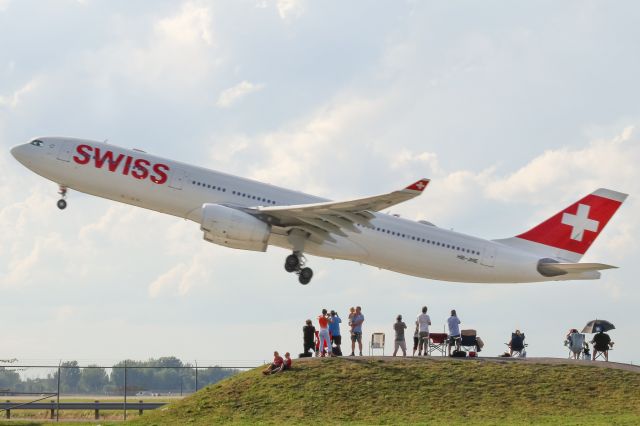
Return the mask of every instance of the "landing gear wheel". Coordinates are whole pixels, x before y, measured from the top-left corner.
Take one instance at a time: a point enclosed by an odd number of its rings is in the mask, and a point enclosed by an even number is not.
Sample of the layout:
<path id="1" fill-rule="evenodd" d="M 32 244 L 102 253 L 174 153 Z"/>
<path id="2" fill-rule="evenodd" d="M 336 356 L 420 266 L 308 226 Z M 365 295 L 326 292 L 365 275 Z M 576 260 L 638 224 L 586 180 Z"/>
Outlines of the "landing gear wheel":
<path id="1" fill-rule="evenodd" d="M 59 185 L 59 189 L 58 193 L 61 197 L 61 199 L 57 201 L 57 206 L 60 210 L 64 210 L 67 206 L 67 203 L 65 199 L 67 194 L 67 187 L 62 185 Z"/>
<path id="2" fill-rule="evenodd" d="M 313 276 L 313 272 L 311 268 L 307 267 L 304 268 L 299 271 L 299 282 L 304 285 L 308 284 L 311 280 Z"/>
<path id="3" fill-rule="evenodd" d="M 298 270 L 300 266 L 300 260 L 298 256 L 294 254 L 290 254 L 292 255 L 287 256 L 284 267 L 287 272 L 293 272 Z"/>

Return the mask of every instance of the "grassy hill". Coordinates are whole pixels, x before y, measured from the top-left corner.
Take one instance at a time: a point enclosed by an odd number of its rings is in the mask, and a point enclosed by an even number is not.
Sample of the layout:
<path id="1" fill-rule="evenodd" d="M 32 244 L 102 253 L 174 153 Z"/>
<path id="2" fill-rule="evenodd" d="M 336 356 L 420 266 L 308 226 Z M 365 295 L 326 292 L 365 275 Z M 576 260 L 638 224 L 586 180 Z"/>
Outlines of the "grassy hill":
<path id="1" fill-rule="evenodd" d="M 604 368 L 604 362 L 596 365 L 565 362 L 553 363 L 507 360 L 493 360 L 332 358 L 328 359 L 311 359 L 295 362 L 293 371 L 266 377 L 256 370 L 243 373 L 206 388 L 194 395 L 134 421 L 134 425 L 190 424 L 203 425 L 223 423 L 309 424 L 313 423 L 392 424 L 449 424 L 453 423 L 494 424 L 527 424 L 534 423 L 563 424 L 640 424 L 640 374 L 637 369 Z"/>

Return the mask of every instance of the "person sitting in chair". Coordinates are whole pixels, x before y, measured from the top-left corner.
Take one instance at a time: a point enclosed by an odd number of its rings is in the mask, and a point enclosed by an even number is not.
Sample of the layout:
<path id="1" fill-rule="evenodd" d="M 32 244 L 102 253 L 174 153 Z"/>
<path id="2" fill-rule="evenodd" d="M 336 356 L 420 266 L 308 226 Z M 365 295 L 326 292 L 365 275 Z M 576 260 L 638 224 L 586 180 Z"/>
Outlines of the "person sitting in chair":
<path id="1" fill-rule="evenodd" d="M 510 349 L 509 352 L 509 356 L 513 356 L 513 351 L 520 352 L 524 349 L 524 342 L 525 336 L 520 330 L 516 330 L 514 334 L 512 334 L 512 337 L 508 345 Z"/>
<path id="2" fill-rule="evenodd" d="M 598 334 L 595 334 L 591 342 L 593 345 L 593 351 L 592 360 L 596 361 L 595 360 L 598 352 L 604 353 L 605 361 L 608 361 L 608 353 L 609 349 L 613 346 L 613 342 L 611 340 L 610 336 L 602 331 L 603 330 L 598 330 Z"/>
<path id="3" fill-rule="evenodd" d="M 579 359 L 584 349 L 588 349 L 588 345 L 587 345 L 583 334 L 579 333 L 577 329 L 573 328 L 569 332 L 566 337 L 564 344 L 569 348 L 570 352 L 570 358 Z"/>

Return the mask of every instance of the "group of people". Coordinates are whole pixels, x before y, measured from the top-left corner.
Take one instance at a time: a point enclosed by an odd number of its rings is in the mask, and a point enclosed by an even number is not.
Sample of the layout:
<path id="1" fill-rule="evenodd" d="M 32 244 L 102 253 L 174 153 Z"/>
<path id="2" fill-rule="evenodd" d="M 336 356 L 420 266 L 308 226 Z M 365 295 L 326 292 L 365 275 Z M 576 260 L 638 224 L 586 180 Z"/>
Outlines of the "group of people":
<path id="1" fill-rule="evenodd" d="M 595 334 L 590 342 L 593 346 L 593 354 L 590 353 L 589 346 L 583 334 L 579 333 L 577 329 L 572 328 L 567 335 L 565 341 L 565 345 L 570 349 L 570 357 L 574 359 L 580 359 L 581 355 L 586 359 L 591 358 L 594 362 L 599 352 L 603 354 L 606 362 L 608 360 L 608 351 L 613 348 L 614 343 L 609 335 L 602 330 L 601 329 Z"/>
<path id="2" fill-rule="evenodd" d="M 272 363 L 262 372 L 264 375 L 268 375 L 278 373 L 287 370 L 291 369 L 292 363 L 291 357 L 289 352 L 286 352 L 284 359 L 280 356 L 278 351 L 274 351 L 274 358 Z"/>
<path id="3" fill-rule="evenodd" d="M 415 321 L 415 329 L 413 337 L 413 357 L 418 350 L 418 356 L 428 355 L 428 351 L 431 321 L 430 316 L 427 314 L 428 310 L 428 306 L 423 306 Z M 461 322 L 457 315 L 456 311 L 454 308 L 451 312 L 451 316 L 447 319 L 447 323 L 449 331 L 448 352 L 450 357 L 452 354 L 452 348 L 460 349 L 461 336 L 460 327 Z M 393 356 L 397 355 L 398 349 L 401 349 L 404 357 L 407 353 L 405 335 L 406 325 L 402 318 L 402 315 L 398 315 L 393 326 L 395 334 Z"/>
<path id="4" fill-rule="evenodd" d="M 342 343 L 340 326 L 342 321 L 339 315 L 335 310 L 327 311 L 327 309 L 322 309 L 321 314 L 317 317 L 318 329 L 315 328 L 312 321 L 308 318 L 303 329 L 303 346 L 304 352 L 299 356 L 304 357 L 311 357 L 311 351 L 315 352 L 315 356 L 341 356 L 342 352 L 341 345 Z M 350 356 L 355 356 L 355 350 L 357 345 L 359 351 L 359 355 L 362 356 L 362 326 L 365 319 L 360 306 L 355 307 L 351 307 L 349 311 L 348 322 L 351 344 L 351 352 Z"/>
<path id="5" fill-rule="evenodd" d="M 311 319 L 307 319 L 303 329 L 303 352 L 299 357 L 324 356 L 342 356 L 341 318 L 335 310 L 322 309 L 321 313 L 317 318 L 317 329 Z M 423 306 L 415 321 L 415 327 L 413 335 L 413 356 L 425 356 L 429 354 L 430 327 L 432 323 L 429 315 L 427 306 Z M 447 319 L 448 335 L 438 333 L 444 341 L 449 356 L 456 356 L 460 355 L 463 338 L 460 327 L 461 321 L 454 308 Z M 362 356 L 362 329 L 364 318 L 361 306 L 349 308 L 348 323 L 351 346 L 350 356 L 356 356 L 356 347 L 360 356 Z M 407 347 L 405 337 L 407 327 L 402 315 L 397 315 L 393 328 L 395 334 L 393 356 L 397 356 L 398 352 L 402 350 L 402 356 L 407 356 Z M 516 329 L 507 345 L 510 350 L 501 356 L 525 356 L 525 334 Z M 593 360 L 596 356 L 596 352 L 603 352 L 606 360 L 608 360 L 608 351 L 614 344 L 606 333 L 600 332 L 596 334 L 591 342 L 594 346 Z M 264 371 L 273 372 L 285 370 L 291 363 L 288 352 L 285 356 L 288 362 L 280 360 L 276 352 L 274 356 L 274 363 Z M 476 347 L 476 351 L 480 351 L 483 345 L 480 338 L 475 335 L 475 330 L 462 330 L 468 333 L 463 336 L 469 336 L 472 331 Z M 573 341 L 579 334 L 576 329 L 572 329 L 567 336 L 566 344 L 571 347 Z M 584 351 L 588 356 L 589 352 L 588 346 L 584 340 L 584 335 L 581 335 L 584 343 Z"/>

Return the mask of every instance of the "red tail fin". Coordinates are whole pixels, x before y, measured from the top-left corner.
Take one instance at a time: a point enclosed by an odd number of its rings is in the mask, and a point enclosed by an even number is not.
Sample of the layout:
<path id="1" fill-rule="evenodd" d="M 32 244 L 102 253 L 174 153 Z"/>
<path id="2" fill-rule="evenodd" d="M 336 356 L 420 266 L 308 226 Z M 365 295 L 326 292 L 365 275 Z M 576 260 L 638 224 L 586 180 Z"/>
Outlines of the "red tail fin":
<path id="1" fill-rule="evenodd" d="M 530 230 L 516 237 L 581 255 L 585 253 L 626 198 L 627 194 L 601 188 L 586 196 Z"/>

